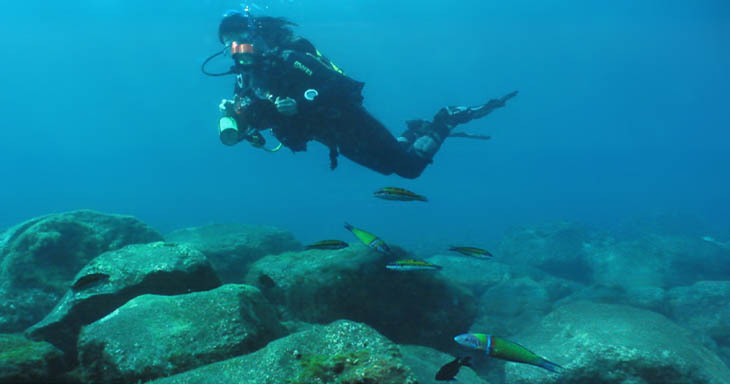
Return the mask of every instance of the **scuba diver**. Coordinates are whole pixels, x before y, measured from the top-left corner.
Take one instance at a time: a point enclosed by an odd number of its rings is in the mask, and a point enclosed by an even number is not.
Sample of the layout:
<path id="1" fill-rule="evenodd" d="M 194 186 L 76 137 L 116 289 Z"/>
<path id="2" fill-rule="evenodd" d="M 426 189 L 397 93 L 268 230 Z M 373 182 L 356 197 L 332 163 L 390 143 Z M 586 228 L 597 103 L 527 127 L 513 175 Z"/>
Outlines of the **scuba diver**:
<path id="1" fill-rule="evenodd" d="M 482 105 L 470 107 L 445 107 L 438 111 L 432 121 L 422 120 L 407 121 L 407 128 L 398 139 L 363 107 L 361 92 L 364 84 L 345 75 L 343 71 L 318 51 L 311 42 L 294 34 L 291 29 L 295 24 L 283 18 L 269 17 L 253 17 L 247 8 L 243 11 L 228 11 L 220 22 L 218 36 L 224 48 L 204 61 L 201 71 L 210 76 L 236 75 L 233 99 L 224 99 L 219 106 L 222 116 L 219 121 L 219 136 L 224 145 L 232 145 L 245 140 L 254 146 L 274 152 L 284 145 L 294 152 L 306 150 L 307 142 L 314 140 L 329 148 L 330 169 L 336 169 L 339 154 L 359 164 L 386 175 L 394 173 L 405 178 L 418 178 L 448 136 L 458 136 L 485 139 L 489 137 L 451 132 L 454 127 L 485 116 L 516 95 L 516 91 Z M 210 73 L 205 67 L 213 58 L 229 52 L 235 64 L 225 73 Z M 268 148 L 261 132 L 269 128 L 280 144 L 274 148 Z"/>

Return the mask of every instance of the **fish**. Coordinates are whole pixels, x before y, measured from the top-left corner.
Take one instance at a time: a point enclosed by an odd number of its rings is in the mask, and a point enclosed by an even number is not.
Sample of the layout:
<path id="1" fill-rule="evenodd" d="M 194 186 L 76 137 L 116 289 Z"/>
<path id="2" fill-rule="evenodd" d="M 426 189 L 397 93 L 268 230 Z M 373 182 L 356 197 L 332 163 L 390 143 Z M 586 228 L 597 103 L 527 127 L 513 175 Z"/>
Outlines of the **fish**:
<path id="1" fill-rule="evenodd" d="M 721 248 L 726 249 L 730 249 L 730 241 L 726 242 L 721 242 L 712 237 L 708 236 L 705 236 L 700 239 L 713 244 Z"/>
<path id="2" fill-rule="evenodd" d="M 321 250 L 335 250 L 342 249 L 348 247 L 348 243 L 340 240 L 323 240 L 308 245 L 304 248 L 308 250 L 314 249 Z"/>
<path id="3" fill-rule="evenodd" d="M 392 252 L 389 246 L 381 239 L 375 235 L 364 230 L 357 228 L 353 226 L 348 223 L 345 223 L 345 228 L 351 232 L 363 243 L 369 247 L 374 249 L 379 252 L 390 255 Z"/>
<path id="4" fill-rule="evenodd" d="M 83 290 L 96 283 L 103 281 L 108 280 L 110 276 L 104 273 L 93 273 L 82 276 L 78 279 L 70 286 L 73 291 L 78 291 Z"/>
<path id="5" fill-rule="evenodd" d="M 490 335 L 478 333 L 464 333 L 453 338 L 459 344 L 463 346 L 478 350 L 484 350 L 487 355 L 491 357 L 509 361 L 527 364 L 543 368 L 551 372 L 559 372 L 563 367 L 540 356 L 518 344 L 501 338 Z"/>
<path id="6" fill-rule="evenodd" d="M 457 252 L 463 255 L 480 259 L 490 259 L 492 256 L 492 254 L 486 250 L 480 248 L 472 247 L 456 246 L 452 246 L 448 249 L 451 251 Z"/>
<path id="7" fill-rule="evenodd" d="M 441 270 L 442 267 L 422 260 L 408 259 L 394 261 L 386 265 L 386 268 L 392 270 L 406 271 L 419 270 Z"/>
<path id="8" fill-rule="evenodd" d="M 442 381 L 450 381 L 455 380 L 454 378 L 458 373 L 462 365 L 463 366 L 472 366 L 469 360 L 472 358 L 468 356 L 463 358 L 457 357 L 452 361 L 442 366 L 436 374 L 435 376 L 435 380 Z"/>
<path id="9" fill-rule="evenodd" d="M 426 197 L 405 189 L 394 187 L 383 187 L 374 192 L 374 196 L 378 198 L 386 200 L 405 201 L 420 201 L 427 202 L 428 200 Z"/>

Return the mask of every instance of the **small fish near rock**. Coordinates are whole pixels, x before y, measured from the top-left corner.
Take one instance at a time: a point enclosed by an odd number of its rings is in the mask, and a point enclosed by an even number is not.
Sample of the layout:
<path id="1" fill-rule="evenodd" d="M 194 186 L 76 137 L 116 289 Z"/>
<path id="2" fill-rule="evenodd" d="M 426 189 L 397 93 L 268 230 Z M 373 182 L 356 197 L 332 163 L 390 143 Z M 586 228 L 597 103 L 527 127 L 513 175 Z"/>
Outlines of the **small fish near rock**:
<path id="1" fill-rule="evenodd" d="M 79 291 L 84 290 L 98 283 L 103 282 L 108 280 L 110 276 L 105 273 L 92 273 L 83 276 L 76 280 L 71 286 L 72 291 L 76 292 Z"/>
<path id="2" fill-rule="evenodd" d="M 353 226 L 348 223 L 345 223 L 345 228 L 355 235 L 361 242 L 369 247 L 374 249 L 379 252 L 390 255 L 392 252 L 389 246 L 381 239 L 377 236 L 371 233 Z"/>
<path id="3" fill-rule="evenodd" d="M 522 346 L 514 342 L 490 335 L 478 333 L 464 333 L 453 338 L 460 345 L 473 349 L 484 351 L 487 356 L 508 361 L 532 365 L 543 368 L 551 372 L 556 373 L 563 369 L 563 367 L 542 357 Z"/>
<path id="4" fill-rule="evenodd" d="M 457 357 L 452 361 L 442 366 L 436 374 L 435 376 L 435 380 L 440 381 L 455 381 L 454 377 L 458 374 L 461 367 L 466 366 L 470 367 L 472 366 L 470 362 L 471 357 L 468 356 L 463 358 Z"/>
<path id="5" fill-rule="evenodd" d="M 491 253 L 486 250 L 480 248 L 463 246 L 452 246 L 448 249 L 451 251 L 457 252 L 465 256 L 471 257 L 479 259 L 489 259 L 493 257 Z"/>
<path id="6" fill-rule="evenodd" d="M 408 190 L 402 188 L 392 187 L 383 187 L 373 193 L 374 197 L 386 200 L 399 201 L 421 201 L 426 202 L 429 200 L 424 196 L 420 195 Z"/>
<path id="7" fill-rule="evenodd" d="M 440 270 L 443 268 L 441 266 L 427 262 L 422 260 L 408 259 L 398 260 L 394 262 L 387 264 L 386 268 L 391 270 L 404 271 L 427 270 Z"/>
<path id="8" fill-rule="evenodd" d="M 305 246 L 305 250 L 337 250 L 345 248 L 349 246 L 346 242 L 339 240 L 322 240 Z"/>

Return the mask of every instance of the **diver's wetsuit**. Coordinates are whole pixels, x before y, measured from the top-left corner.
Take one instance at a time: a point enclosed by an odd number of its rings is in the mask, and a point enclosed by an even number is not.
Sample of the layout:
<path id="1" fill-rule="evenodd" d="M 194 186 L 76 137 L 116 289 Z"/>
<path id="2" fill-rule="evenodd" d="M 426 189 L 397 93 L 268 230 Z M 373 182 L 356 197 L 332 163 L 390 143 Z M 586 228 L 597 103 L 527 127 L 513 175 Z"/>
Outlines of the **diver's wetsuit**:
<path id="1" fill-rule="evenodd" d="M 263 55 L 258 62 L 238 75 L 234 93 L 238 101 L 237 112 L 228 114 L 236 119 L 239 127 L 253 127 L 241 138 L 262 145 L 263 137 L 257 131 L 270 128 L 278 140 L 293 151 L 305 151 L 307 142 L 313 139 L 329 147 L 331 168 L 336 168 L 338 153 L 357 163 L 386 175 L 394 173 L 405 178 L 417 178 L 431 161 L 431 156 L 426 156 L 413 149 L 413 143 L 419 136 L 428 135 L 436 140 L 437 146 L 431 155 L 437 150 L 453 126 L 485 115 L 492 109 L 504 105 L 505 98 L 488 110 L 478 110 L 488 105 L 477 108 L 452 107 L 441 109 L 432 122 L 421 120 L 409 121 L 407 131 L 398 139 L 363 107 L 361 91 L 364 83 L 349 78 L 312 47 L 312 49 L 275 51 L 271 54 Z M 276 97 L 283 99 L 289 97 L 296 101 L 297 113 L 289 117 L 278 112 L 274 104 Z M 319 95 L 311 101 L 305 98 L 305 91 L 315 89 Z"/>

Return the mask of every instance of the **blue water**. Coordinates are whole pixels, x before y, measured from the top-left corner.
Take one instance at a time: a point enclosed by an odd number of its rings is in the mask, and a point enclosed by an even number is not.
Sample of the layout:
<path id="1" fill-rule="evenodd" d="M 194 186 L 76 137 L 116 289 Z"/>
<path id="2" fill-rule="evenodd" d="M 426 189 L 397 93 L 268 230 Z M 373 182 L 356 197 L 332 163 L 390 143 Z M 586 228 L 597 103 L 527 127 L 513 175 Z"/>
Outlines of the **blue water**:
<path id="1" fill-rule="evenodd" d="M 305 153 L 263 153 L 244 143 L 232 148 L 221 145 L 217 136 L 218 102 L 231 95 L 234 79 L 203 77 L 198 67 L 207 56 L 219 50 L 216 26 L 224 10 L 238 7 L 237 1 L 200 1 L 83 0 L 70 2 L 31 1 L 4 3 L 0 17 L 0 48 L 3 60 L 0 76 L 0 228 L 38 215 L 82 208 L 134 215 L 160 231 L 218 222 L 270 224 L 291 230 L 303 241 L 350 236 L 341 227 L 345 220 L 401 244 L 468 242 L 486 246 L 496 243 L 508 227 L 564 219 L 607 226 L 632 218 L 668 213 L 690 214 L 720 228 L 730 215 L 730 4 L 723 0 L 675 1 L 552 2 L 472 0 L 454 1 L 258 1 L 253 13 L 287 17 L 301 25 L 296 30 L 351 76 L 365 82 L 365 106 L 397 135 L 408 118 L 429 118 L 443 105 L 478 104 L 517 89 L 521 94 L 492 115 L 464 126 L 468 132 L 493 135 L 489 143 L 450 138 L 421 177 L 415 180 L 383 176 L 341 158 L 338 170 L 329 171 L 326 149 L 314 142 Z M 430 197 L 430 203 L 397 203 L 372 199 L 371 192 L 384 185 L 403 186 Z"/>

